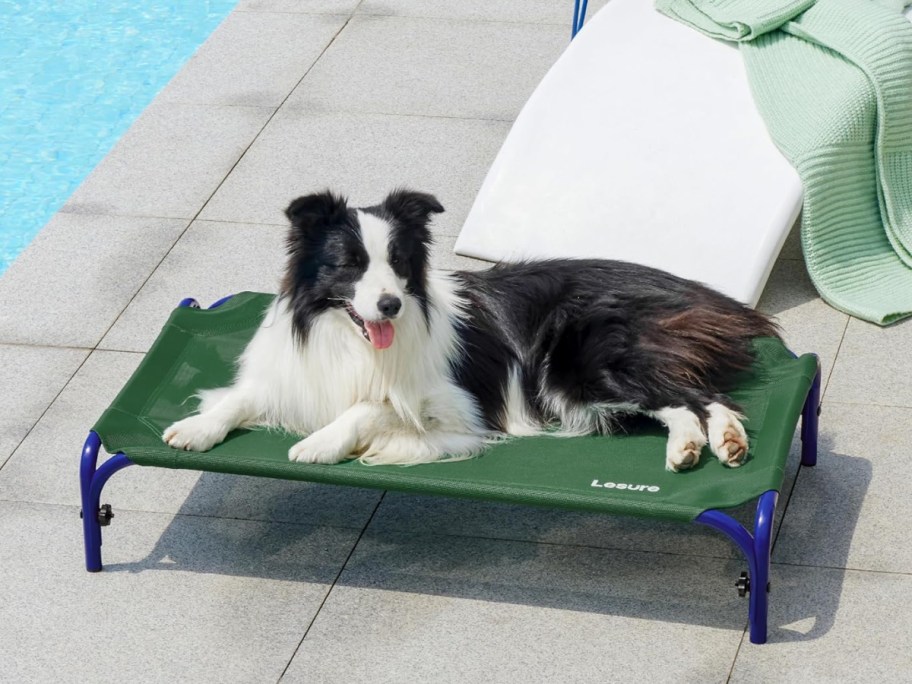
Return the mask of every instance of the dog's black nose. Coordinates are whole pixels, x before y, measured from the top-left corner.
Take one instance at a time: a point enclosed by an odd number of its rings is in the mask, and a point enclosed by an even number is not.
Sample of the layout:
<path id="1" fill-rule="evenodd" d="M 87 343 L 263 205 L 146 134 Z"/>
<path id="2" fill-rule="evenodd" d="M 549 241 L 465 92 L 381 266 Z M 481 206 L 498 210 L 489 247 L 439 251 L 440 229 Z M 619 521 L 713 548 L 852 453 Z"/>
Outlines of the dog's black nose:
<path id="1" fill-rule="evenodd" d="M 398 297 L 386 294 L 380 297 L 378 304 L 379 311 L 385 316 L 391 318 L 397 315 L 401 308 L 402 302 Z"/>

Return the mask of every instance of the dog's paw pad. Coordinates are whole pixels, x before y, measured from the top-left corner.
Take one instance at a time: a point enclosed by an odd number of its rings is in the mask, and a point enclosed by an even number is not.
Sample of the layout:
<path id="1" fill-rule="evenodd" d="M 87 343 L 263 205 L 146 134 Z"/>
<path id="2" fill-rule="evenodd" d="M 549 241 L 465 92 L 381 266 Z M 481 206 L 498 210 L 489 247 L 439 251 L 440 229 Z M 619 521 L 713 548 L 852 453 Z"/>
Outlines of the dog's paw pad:
<path id="1" fill-rule="evenodd" d="M 736 467 L 742 464 L 747 454 L 748 446 L 746 438 L 734 430 L 728 430 L 723 434 L 724 441 L 715 451 L 720 460 L 725 464 L 731 467 Z"/>
<path id="2" fill-rule="evenodd" d="M 708 422 L 711 449 L 723 465 L 734 468 L 743 464 L 748 454 L 748 439 L 738 414 L 719 404 L 714 404 L 709 407 L 710 416 Z"/>
<path id="3" fill-rule="evenodd" d="M 349 456 L 354 445 L 350 444 L 348 438 L 342 438 L 327 428 L 323 428 L 292 446 L 287 454 L 290 461 L 302 463 L 331 464 L 337 463 Z"/>
<path id="4" fill-rule="evenodd" d="M 204 452 L 223 441 L 226 435 L 227 431 L 222 423 L 202 415 L 196 415 L 174 423 L 165 430 L 162 436 L 163 442 L 175 449 Z"/>
<path id="5" fill-rule="evenodd" d="M 677 445 L 670 443 L 668 449 L 666 460 L 666 469 L 673 472 L 678 472 L 692 468 L 698 464 L 703 443 L 695 440 L 690 440 Z"/>

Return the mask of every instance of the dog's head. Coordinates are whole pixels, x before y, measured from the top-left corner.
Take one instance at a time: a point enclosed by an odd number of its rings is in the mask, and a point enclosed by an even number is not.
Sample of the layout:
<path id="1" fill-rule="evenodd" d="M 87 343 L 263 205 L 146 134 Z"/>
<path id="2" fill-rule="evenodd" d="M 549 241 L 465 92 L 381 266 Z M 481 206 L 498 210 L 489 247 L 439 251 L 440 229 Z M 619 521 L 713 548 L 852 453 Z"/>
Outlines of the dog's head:
<path id="1" fill-rule="evenodd" d="M 355 330 L 377 349 L 384 349 L 393 344 L 396 320 L 408 315 L 428 316 L 427 283 L 428 260 L 431 237 L 428 225 L 431 214 L 442 212 L 443 208 L 433 195 L 401 189 L 393 192 L 379 205 L 360 209 L 349 208 L 345 199 L 328 191 L 294 199 L 285 212 L 292 225 L 287 239 L 289 259 L 282 290 L 283 295 L 290 298 L 297 333 L 304 339 L 315 316 L 330 309 L 340 309 L 347 313 Z"/>

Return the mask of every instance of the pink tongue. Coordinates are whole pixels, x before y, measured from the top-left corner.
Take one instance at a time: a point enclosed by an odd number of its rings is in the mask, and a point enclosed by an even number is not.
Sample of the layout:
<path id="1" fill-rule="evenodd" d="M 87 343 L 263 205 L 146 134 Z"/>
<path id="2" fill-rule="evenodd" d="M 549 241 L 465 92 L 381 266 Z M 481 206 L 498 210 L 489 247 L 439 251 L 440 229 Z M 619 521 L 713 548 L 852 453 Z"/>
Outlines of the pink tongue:
<path id="1" fill-rule="evenodd" d="M 394 335 L 394 329 L 392 323 L 388 321 L 373 322 L 365 320 L 364 324 L 368 334 L 371 343 L 377 349 L 385 349 L 392 345 Z"/>

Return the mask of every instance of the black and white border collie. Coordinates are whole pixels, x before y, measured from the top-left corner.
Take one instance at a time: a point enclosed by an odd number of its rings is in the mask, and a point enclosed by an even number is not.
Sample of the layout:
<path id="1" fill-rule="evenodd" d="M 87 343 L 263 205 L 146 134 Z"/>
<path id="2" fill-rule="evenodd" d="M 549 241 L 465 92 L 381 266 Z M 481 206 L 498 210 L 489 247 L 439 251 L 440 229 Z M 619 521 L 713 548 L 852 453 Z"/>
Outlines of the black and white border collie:
<path id="1" fill-rule="evenodd" d="M 292 461 L 329 464 L 358 456 L 365 464 L 413 464 L 472 456 L 499 437 L 540 434 L 575 435 L 609 432 L 618 413 L 644 413 L 668 427 L 666 468 L 675 472 L 695 465 L 705 444 L 726 466 L 739 466 L 747 454 L 748 442 L 736 407 L 723 393 L 752 362 L 751 338 L 778 335 L 776 326 L 764 316 L 705 286 L 642 265 L 604 260 L 556 260 L 497 265 L 481 272 L 445 272 L 429 269 L 430 215 L 444 210 L 432 195 L 397 189 L 379 205 L 355 210 L 329 191 L 295 199 L 285 212 L 292 223 L 288 239 L 288 265 L 279 296 L 241 357 L 235 381 L 230 387 L 204 391 L 199 413 L 169 426 L 162 439 L 174 448 L 201 451 L 210 449 L 238 427 L 268 426 L 307 436 L 288 451 Z"/>

